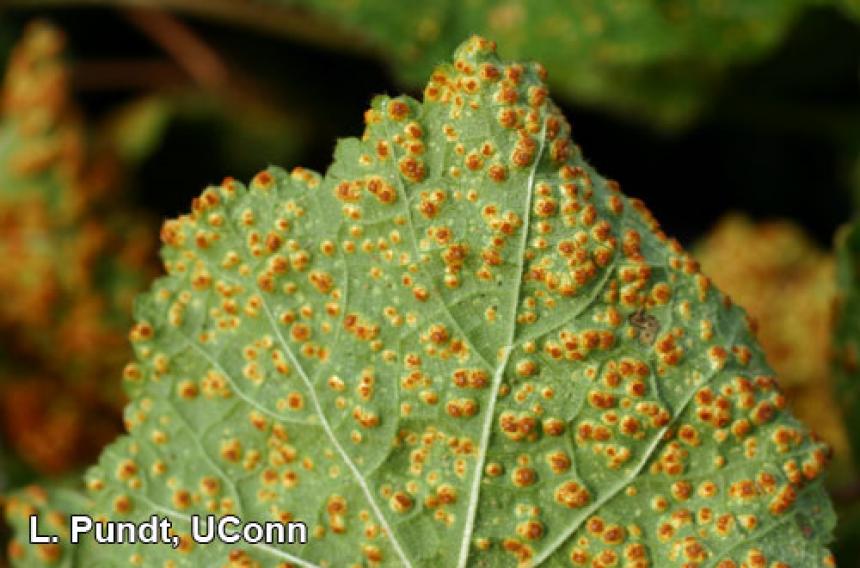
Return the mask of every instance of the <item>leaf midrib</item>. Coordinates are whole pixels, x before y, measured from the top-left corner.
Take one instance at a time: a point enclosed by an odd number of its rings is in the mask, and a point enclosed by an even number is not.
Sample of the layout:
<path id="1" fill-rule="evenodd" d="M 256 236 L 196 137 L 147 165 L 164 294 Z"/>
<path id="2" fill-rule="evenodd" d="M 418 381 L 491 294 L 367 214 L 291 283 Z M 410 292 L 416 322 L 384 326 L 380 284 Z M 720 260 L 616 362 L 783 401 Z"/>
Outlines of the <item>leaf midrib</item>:
<path id="1" fill-rule="evenodd" d="M 526 248 L 528 240 L 532 204 L 536 174 L 545 149 L 547 120 L 545 117 L 540 134 L 540 144 L 527 180 L 522 229 L 517 257 L 517 280 L 510 307 L 508 333 L 498 365 L 494 371 L 488 405 L 484 417 L 477 457 L 470 490 L 463 536 L 461 542 L 457 568 L 464 568 L 467 564 L 470 552 L 470 545 L 475 524 L 481 489 L 481 480 L 490 440 L 490 436 L 495 415 L 495 408 L 503 375 L 514 347 L 513 343 L 516 333 L 517 311 L 520 303 L 519 299 L 522 287 Z"/>
<path id="2" fill-rule="evenodd" d="M 262 305 L 270 326 L 290 361 L 297 371 L 308 392 L 315 412 L 319 418 L 321 426 L 340 457 L 344 462 L 356 481 L 383 529 L 388 536 L 397 555 L 407 568 L 413 568 L 392 529 L 375 500 L 369 487 L 357 466 L 346 452 L 335 435 L 333 430 L 324 412 L 312 382 L 285 339 L 273 315 L 264 295 L 260 295 Z M 256 408 L 260 409 L 268 415 L 280 421 L 289 422 L 289 420 L 264 408 L 255 401 L 238 390 L 240 396 Z M 223 367 L 203 349 L 192 342 L 193 347 L 203 354 L 214 365 L 225 374 L 225 378 L 235 387 L 235 383 Z M 235 227 L 232 217 L 229 217 L 229 221 L 226 226 L 233 236 L 241 241 Z M 245 196 L 250 195 L 251 189 L 247 187 Z"/>

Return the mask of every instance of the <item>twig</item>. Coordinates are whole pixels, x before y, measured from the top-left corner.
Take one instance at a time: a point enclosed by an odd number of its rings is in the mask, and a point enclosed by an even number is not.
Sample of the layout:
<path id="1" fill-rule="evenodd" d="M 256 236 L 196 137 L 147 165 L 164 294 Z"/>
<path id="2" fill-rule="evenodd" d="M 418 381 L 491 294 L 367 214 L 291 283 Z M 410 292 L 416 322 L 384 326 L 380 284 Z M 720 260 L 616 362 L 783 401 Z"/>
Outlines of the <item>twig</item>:
<path id="1" fill-rule="evenodd" d="M 189 81 L 187 73 L 173 62 L 160 59 L 120 59 L 81 60 L 75 63 L 73 79 L 75 88 L 80 90 L 149 89 L 162 89 L 188 85 Z"/>
<path id="2" fill-rule="evenodd" d="M 226 83 L 228 75 L 227 67 L 222 61 L 217 52 L 208 45 L 190 28 L 171 14 L 157 9 L 130 8 L 123 11 L 128 20 L 142 31 L 166 52 L 197 82 L 202 86 L 216 91 Z"/>
<path id="3" fill-rule="evenodd" d="M 278 35 L 293 38 L 307 43 L 339 49 L 360 50 L 370 54 L 373 50 L 366 39 L 356 32 L 337 26 L 335 22 L 329 21 L 306 10 L 292 6 L 279 6 L 254 0 L 4 0 L 3 4 L 7 7 L 20 8 L 42 8 L 52 6 L 66 7 L 71 5 L 108 6 L 119 6 L 145 8 L 159 8 L 232 23 L 254 28 Z"/>

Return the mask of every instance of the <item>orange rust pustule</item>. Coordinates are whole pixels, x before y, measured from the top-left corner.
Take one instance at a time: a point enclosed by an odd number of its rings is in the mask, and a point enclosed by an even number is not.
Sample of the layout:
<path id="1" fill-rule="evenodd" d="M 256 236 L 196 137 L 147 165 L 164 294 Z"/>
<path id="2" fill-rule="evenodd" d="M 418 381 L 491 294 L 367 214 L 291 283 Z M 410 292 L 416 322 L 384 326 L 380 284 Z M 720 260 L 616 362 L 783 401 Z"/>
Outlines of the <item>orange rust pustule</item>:
<path id="1" fill-rule="evenodd" d="M 122 398 L 119 381 L 104 381 L 104 377 L 117 377 L 131 353 L 125 338 L 133 298 L 156 273 L 154 228 L 144 216 L 129 214 L 130 208 L 116 197 L 122 184 L 119 160 L 107 148 L 87 145 L 87 132 L 69 94 L 68 75 L 62 56 L 64 39 L 61 33 L 41 21 L 28 26 L 11 56 L 1 94 L 3 130 L 11 135 L 0 164 L 0 297 L 0 330 L 10 341 L 5 345 L 11 358 L 26 362 L 27 371 L 5 366 L 0 369 L 0 387 L 4 404 L 10 405 L 4 430 L 8 443 L 19 450 L 27 463 L 45 473 L 59 473 L 90 460 L 95 450 L 121 429 Z M 26 386 L 14 385 L 35 374 L 41 386 L 49 384 L 57 399 L 66 398 L 67 404 L 33 402 Z M 30 419 L 10 406 L 16 399 L 33 412 Z M 53 431 L 53 435 L 37 441 L 39 427 Z M 98 420 L 84 420 L 87 415 L 99 416 Z M 41 425 L 30 424 L 39 415 Z"/>

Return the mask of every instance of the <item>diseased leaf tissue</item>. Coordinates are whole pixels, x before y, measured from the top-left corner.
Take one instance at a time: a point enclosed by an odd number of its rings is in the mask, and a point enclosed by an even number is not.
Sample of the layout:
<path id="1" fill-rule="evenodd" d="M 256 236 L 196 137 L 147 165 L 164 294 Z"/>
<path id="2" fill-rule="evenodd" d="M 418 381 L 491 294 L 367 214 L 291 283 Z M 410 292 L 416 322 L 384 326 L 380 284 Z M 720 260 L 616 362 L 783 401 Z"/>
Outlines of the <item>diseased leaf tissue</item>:
<path id="1" fill-rule="evenodd" d="M 541 65 L 501 62 L 491 42 L 475 36 L 433 73 L 421 103 L 405 97 L 377 97 L 367 112 L 363 138 L 341 140 L 328 174 L 272 168 L 257 175 L 247 187 L 231 179 L 204 191 L 187 215 L 163 225 L 166 274 L 138 302 L 131 338 L 137 358 L 123 373 L 132 401 L 125 412 L 129 434 L 110 446 L 87 476 L 92 512 L 110 518 L 144 519 L 155 513 L 170 516 L 179 527 L 192 514 L 234 514 L 246 519 L 304 520 L 311 531 L 309 544 L 291 547 L 195 545 L 185 538 L 179 550 L 141 545 L 32 550 L 17 542 L 17 562 L 29 567 L 49 553 L 69 565 L 224 566 L 560 566 L 809 567 L 835 564 L 826 548 L 834 518 L 820 481 L 829 451 L 791 416 L 741 310 L 710 285 L 692 258 L 663 234 L 644 206 L 592 170 L 570 139 L 570 125 L 548 97 Z M 13 501 L 9 515 L 20 525 L 32 506 L 48 508 L 45 495 L 24 495 Z"/>

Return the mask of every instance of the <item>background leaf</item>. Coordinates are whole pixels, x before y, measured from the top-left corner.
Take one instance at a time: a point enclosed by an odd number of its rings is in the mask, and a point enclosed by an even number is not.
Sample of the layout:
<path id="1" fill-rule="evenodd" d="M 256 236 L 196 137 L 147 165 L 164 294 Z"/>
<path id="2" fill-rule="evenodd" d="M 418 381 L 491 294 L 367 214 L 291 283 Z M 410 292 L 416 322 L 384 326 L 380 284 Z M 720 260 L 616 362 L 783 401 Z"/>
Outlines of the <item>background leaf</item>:
<path id="1" fill-rule="evenodd" d="M 7 441 L 33 468 L 46 473 L 61 473 L 92 458 L 117 432 L 123 399 L 115 381 L 106 380 L 120 371 L 128 356 L 125 331 L 132 299 L 153 274 L 154 240 L 152 223 L 112 193 L 121 183 L 120 164 L 113 153 L 91 141 L 68 92 L 68 71 L 62 56 L 64 36 L 54 28 L 41 22 L 32 24 L 11 57 L 2 91 L 3 111 L 0 126 L 0 328 L 4 335 L 4 356 L 0 361 L 0 426 Z M 43 394 L 52 390 L 60 396 L 48 401 Z"/>
<path id="2" fill-rule="evenodd" d="M 12 540 L 8 548 L 8 557 L 12 562 L 32 566 L 56 566 L 69 567 L 81 565 L 86 547 L 92 545 L 90 540 L 78 545 L 69 545 L 68 521 L 69 515 L 85 513 L 90 505 L 89 501 L 76 490 L 57 485 L 50 490 L 34 485 L 22 489 L 12 496 L 5 499 L 6 520 L 19 535 L 29 534 L 29 515 L 38 515 L 41 534 L 51 533 L 61 536 L 61 542 L 56 544 L 42 544 L 34 545 Z"/>
<path id="3" fill-rule="evenodd" d="M 204 3 L 182 0 L 148 0 L 144 3 L 126 0 L 100 0 L 109 5 L 154 7 L 258 27 L 304 41 L 341 49 L 359 50 L 385 59 L 406 85 L 419 86 L 432 69 L 469 33 L 480 33 L 497 39 L 514 58 L 541 60 L 551 72 L 553 88 L 559 96 L 665 127 L 681 127 L 695 118 L 723 85 L 729 70 L 758 60 L 780 43 L 790 28 L 813 9 L 824 6 L 843 9 L 845 14 L 854 15 L 856 0 L 760 0 L 753 5 L 739 0 L 703 3 L 686 0 L 661 1 L 655 0 L 604 2 L 600 0 L 577 1 L 551 0 L 536 4 L 518 0 L 438 1 L 416 5 L 365 0 L 255 0 L 241 3 L 219 0 Z M 48 6 L 81 4 L 75 0 L 13 0 L 13 5 Z"/>
<path id="4" fill-rule="evenodd" d="M 840 293 L 839 316 L 834 338 L 835 344 L 834 350 L 835 354 L 834 368 L 840 395 L 839 399 L 843 406 L 849 431 L 855 454 L 860 450 L 860 425 L 857 421 L 857 407 L 860 394 L 860 375 L 858 375 L 858 358 L 860 354 L 860 323 L 857 316 L 857 311 L 860 307 L 860 269 L 858 263 L 860 256 L 860 235 L 855 224 L 842 229 L 837 242 L 838 280 Z"/>

